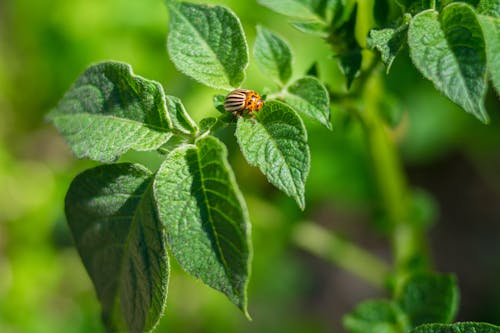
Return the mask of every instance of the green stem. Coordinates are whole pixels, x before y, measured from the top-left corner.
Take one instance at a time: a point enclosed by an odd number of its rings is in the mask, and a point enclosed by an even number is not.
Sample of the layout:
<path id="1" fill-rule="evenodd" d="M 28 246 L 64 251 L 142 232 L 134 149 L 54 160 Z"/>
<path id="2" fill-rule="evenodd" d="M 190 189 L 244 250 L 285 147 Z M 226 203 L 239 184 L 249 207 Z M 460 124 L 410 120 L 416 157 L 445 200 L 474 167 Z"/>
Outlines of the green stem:
<path id="1" fill-rule="evenodd" d="M 397 153 L 397 148 L 394 141 L 390 138 L 388 128 L 379 115 L 377 104 L 384 92 L 383 85 L 379 76 L 375 75 L 367 82 L 363 99 L 365 105 L 362 112 L 363 126 L 373 163 L 373 167 L 379 190 L 383 207 L 392 226 L 391 239 L 394 257 L 395 283 L 395 292 L 407 274 L 425 261 L 417 262 L 425 252 L 424 248 L 423 229 L 413 222 L 411 215 L 411 196 L 400 159 Z"/>
<path id="2" fill-rule="evenodd" d="M 314 223 L 306 222 L 302 222 L 295 227 L 292 237 L 293 242 L 299 247 L 309 252 L 327 260 L 348 271 L 366 281 L 376 287 L 382 289 L 386 288 L 390 267 L 383 261 L 369 252 Z"/>

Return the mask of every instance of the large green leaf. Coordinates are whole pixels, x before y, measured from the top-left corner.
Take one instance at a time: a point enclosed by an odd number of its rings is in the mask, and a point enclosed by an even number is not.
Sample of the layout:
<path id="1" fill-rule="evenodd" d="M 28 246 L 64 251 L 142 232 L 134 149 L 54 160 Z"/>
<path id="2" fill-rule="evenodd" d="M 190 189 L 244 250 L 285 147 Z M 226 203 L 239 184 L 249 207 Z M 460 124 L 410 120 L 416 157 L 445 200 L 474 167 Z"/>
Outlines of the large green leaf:
<path id="1" fill-rule="evenodd" d="M 268 101 L 257 115 L 256 120 L 240 117 L 237 124 L 236 135 L 240 148 L 247 161 L 252 165 L 257 166 L 266 176 L 269 181 L 279 189 L 295 199 L 299 206 L 304 210 L 305 204 L 305 183 L 310 167 L 310 156 L 306 130 L 302 121 L 295 112 L 286 105 L 276 101 Z"/>
<path id="2" fill-rule="evenodd" d="M 103 162 L 110 162 L 115 160 L 129 149 L 142 150 L 154 150 L 167 141 L 170 136 L 171 123 L 166 110 L 164 93 L 160 84 L 134 75 L 130 66 L 126 64 L 115 62 L 104 62 L 89 67 L 64 96 L 55 109 L 50 112 L 48 117 L 62 134 L 75 154 L 79 158 L 88 158 Z"/>
<path id="3" fill-rule="evenodd" d="M 323 84 L 317 79 L 313 77 L 305 77 L 296 81 L 289 86 L 284 96 L 284 101 L 295 110 L 306 115 L 311 118 L 317 120 L 329 129 L 331 129 L 329 93 Z"/>
<path id="4" fill-rule="evenodd" d="M 354 311 L 344 317 L 343 322 L 345 329 L 351 333 L 402 333 L 408 331 L 408 325 L 406 316 L 395 302 L 387 300 L 369 300 L 358 305 Z"/>
<path id="5" fill-rule="evenodd" d="M 245 78 L 245 70 L 248 64 L 248 49 L 241 24 L 237 16 L 230 9 L 223 7 L 167 0 L 167 4 L 170 14 L 170 28 L 168 36 L 168 50 L 171 59 L 178 69 L 187 75 L 204 84 L 211 87 L 229 90 L 240 85 Z"/>
<path id="6" fill-rule="evenodd" d="M 420 326 L 410 332 L 413 333 L 500 333 L 500 327 L 486 323 L 466 322 L 456 323 L 448 325 L 438 324 L 428 324 Z"/>
<path id="7" fill-rule="evenodd" d="M 66 216 L 79 253 L 92 280 L 102 307 L 104 321 L 108 332 L 127 331 L 136 333 L 153 330 L 159 319 L 165 304 L 169 271 L 168 257 L 166 252 L 162 227 L 157 217 L 152 190 L 152 174 L 140 165 L 128 164 L 113 164 L 100 166 L 86 171 L 77 176 L 72 182 L 66 197 Z"/>
<path id="8" fill-rule="evenodd" d="M 262 5 L 278 13 L 289 16 L 306 20 L 317 21 L 323 21 L 326 7 L 326 0 L 258 0 L 257 2 Z"/>
<path id="9" fill-rule="evenodd" d="M 486 45 L 487 67 L 491 77 L 494 86 L 498 94 L 500 95 L 500 23 L 500 1 L 494 0 L 484 0 L 479 3 L 478 8 L 480 15 L 478 15 L 478 19 L 482 27 Z"/>
<path id="10" fill-rule="evenodd" d="M 397 301 L 401 308 L 408 316 L 412 327 L 427 323 L 450 323 L 454 318 L 457 312 L 459 295 L 459 292 L 454 275 L 430 273 L 420 273 L 410 277 L 405 283 L 397 297 Z"/>
<path id="11" fill-rule="evenodd" d="M 154 191 L 161 220 L 166 229 L 168 244 L 174 256 L 185 270 L 211 287 L 222 292 L 247 315 L 247 296 L 246 291 L 249 275 L 251 255 L 250 227 L 246 206 L 227 160 L 227 153 L 223 144 L 211 136 L 198 140 L 195 145 L 186 145 L 172 152 L 164 162 L 157 173 L 154 183 Z"/>
<path id="12" fill-rule="evenodd" d="M 423 75 L 434 83 L 435 87 L 453 101 L 459 105 L 466 111 L 474 115 L 483 122 L 488 122 L 488 116 L 484 107 L 484 97 L 487 89 L 486 78 L 486 60 L 485 45 L 482 31 L 474 11 L 469 5 L 462 3 L 452 3 L 444 8 L 441 13 L 431 10 L 427 10 L 416 15 L 411 21 L 408 33 L 408 41 L 411 57 L 414 63 Z"/>
<path id="13" fill-rule="evenodd" d="M 292 61 L 292 54 L 289 46 L 282 38 L 262 26 L 257 26 L 257 34 L 253 50 L 254 57 L 257 63 L 263 72 L 268 75 L 273 79 L 286 85 L 292 74 L 292 69 L 291 65 Z"/>

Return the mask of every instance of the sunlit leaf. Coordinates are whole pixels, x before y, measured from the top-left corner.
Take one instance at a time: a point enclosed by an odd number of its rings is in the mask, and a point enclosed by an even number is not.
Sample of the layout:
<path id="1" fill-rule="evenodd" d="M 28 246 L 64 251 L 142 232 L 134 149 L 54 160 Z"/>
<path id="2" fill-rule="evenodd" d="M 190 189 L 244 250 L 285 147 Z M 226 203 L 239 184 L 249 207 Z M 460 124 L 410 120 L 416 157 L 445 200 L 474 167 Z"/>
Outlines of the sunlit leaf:
<path id="1" fill-rule="evenodd" d="M 324 85 L 317 79 L 313 77 L 305 77 L 296 81 L 289 86 L 284 97 L 284 101 L 295 110 L 306 115 L 311 118 L 318 121 L 329 129 L 331 129 L 330 112 L 330 107 L 329 94 Z"/>
<path id="2" fill-rule="evenodd" d="M 238 18 L 230 9 L 219 6 L 213 6 L 168 0 L 167 4 L 170 15 L 170 27 L 168 37 L 168 49 L 171 60 L 180 71 L 207 86 L 229 90 L 240 85 L 245 78 L 245 70 L 248 64 L 248 49 L 242 27 Z"/>
<path id="3" fill-rule="evenodd" d="M 171 121 L 168 117 L 165 102 L 164 92 L 160 84 L 154 81 L 147 80 L 133 74 L 130 65 L 116 62 L 105 62 L 89 67 L 64 96 L 55 109 L 49 113 L 48 117 L 62 134 L 72 150 L 78 158 L 88 158 L 103 162 L 111 162 L 130 149 L 141 150 L 154 150 L 170 138 Z"/>
<path id="4" fill-rule="evenodd" d="M 209 286 L 223 293 L 248 316 L 247 309 L 247 294 L 246 289 L 249 276 L 251 253 L 250 226 L 246 206 L 227 160 L 227 153 L 223 144 L 213 137 L 208 136 L 197 141 L 195 145 L 186 145 L 172 152 L 166 159 L 157 173 L 154 183 L 154 191 L 160 218 L 166 230 L 168 245 L 176 259 L 187 272 L 200 279 Z"/>
<path id="5" fill-rule="evenodd" d="M 289 46 L 282 38 L 269 30 L 261 26 L 257 26 L 257 34 L 253 50 L 255 60 L 263 72 L 268 75 L 273 79 L 283 84 L 286 84 L 290 78 L 292 73 L 292 69 L 291 65 L 292 61 L 292 54 Z"/>
<path id="6" fill-rule="evenodd" d="M 425 77 L 432 81 L 437 89 L 468 112 L 474 115 L 483 122 L 488 122 L 488 116 L 484 107 L 484 97 L 487 89 L 486 80 L 486 55 L 483 34 L 475 13 L 471 7 L 462 3 L 452 3 L 444 8 L 441 13 L 431 10 L 424 11 L 415 16 L 411 21 L 408 33 L 408 41 L 411 57 L 415 65 Z"/>
<path id="7" fill-rule="evenodd" d="M 248 119 L 241 116 L 238 120 L 236 134 L 241 151 L 250 164 L 258 167 L 273 185 L 295 199 L 299 206 L 304 210 L 305 204 L 304 196 L 306 179 L 309 172 L 310 162 L 310 155 L 307 140 L 307 134 L 303 123 L 296 113 L 285 104 L 275 101 L 269 101 L 257 115 L 255 119 Z"/>

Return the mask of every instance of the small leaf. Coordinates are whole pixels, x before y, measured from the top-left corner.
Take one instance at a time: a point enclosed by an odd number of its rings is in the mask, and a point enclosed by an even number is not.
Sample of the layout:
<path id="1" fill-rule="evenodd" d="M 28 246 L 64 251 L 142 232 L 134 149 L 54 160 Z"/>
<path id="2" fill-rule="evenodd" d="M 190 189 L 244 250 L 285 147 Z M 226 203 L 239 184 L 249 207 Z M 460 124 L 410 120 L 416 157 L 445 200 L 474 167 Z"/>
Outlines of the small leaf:
<path id="1" fill-rule="evenodd" d="M 227 160 L 226 148 L 216 139 L 210 136 L 198 140 L 195 145 L 187 145 L 176 150 L 169 155 L 158 171 L 154 183 L 154 191 L 160 218 L 166 229 L 168 244 L 174 256 L 187 272 L 200 279 L 209 286 L 223 293 L 248 316 L 247 309 L 247 295 L 246 291 L 249 275 L 251 255 L 250 225 L 246 206 Z"/>
<path id="2" fill-rule="evenodd" d="M 164 93 L 160 84 L 134 75 L 130 66 L 126 64 L 115 62 L 104 62 L 89 67 L 64 96 L 55 109 L 50 112 L 47 117 L 62 134 L 72 150 L 78 158 L 88 158 L 103 162 L 112 162 L 130 149 L 141 150 L 155 150 L 170 138 L 171 123 L 166 110 Z"/>
<path id="3" fill-rule="evenodd" d="M 438 324 L 428 324 L 420 326 L 411 331 L 410 333 L 500 333 L 500 327 L 486 323 L 466 322 L 461 323 L 456 323 L 448 325 Z"/>
<path id="4" fill-rule="evenodd" d="M 468 112 L 474 115 L 483 122 L 488 122 L 488 116 L 484 107 L 484 97 L 487 89 L 486 80 L 486 61 L 485 46 L 482 31 L 472 7 L 462 3 L 452 3 L 444 8 L 440 14 L 433 10 L 427 10 L 416 15 L 411 21 L 408 33 L 408 41 L 411 57 L 415 65 L 425 77 L 432 81 L 437 89 Z"/>
<path id="5" fill-rule="evenodd" d="M 262 5 L 278 13 L 288 16 L 305 20 L 316 21 L 324 21 L 325 10 L 326 2 L 325 0 L 258 0 L 257 2 Z"/>
<path id="6" fill-rule="evenodd" d="M 290 78 L 292 73 L 291 62 L 292 64 L 292 54 L 289 45 L 280 37 L 264 27 L 257 26 L 257 34 L 253 50 L 255 60 L 263 72 L 276 81 L 286 84 Z"/>
<path id="7" fill-rule="evenodd" d="M 198 128 L 196 124 L 192 119 L 185 109 L 185 108 L 180 99 L 174 96 L 166 96 L 166 103 L 169 114 L 173 124 L 173 127 L 182 132 L 186 134 L 192 134 L 197 132 Z"/>
<path id="8" fill-rule="evenodd" d="M 293 22 L 290 24 L 298 30 L 302 32 L 314 35 L 323 38 L 327 38 L 328 36 L 328 25 L 322 22 Z"/>
<path id="9" fill-rule="evenodd" d="M 284 96 L 284 101 L 295 110 L 308 116 L 309 117 L 318 121 L 331 130 L 330 111 L 330 104 L 328 91 L 322 83 L 317 79 L 313 77 L 305 77 L 296 81 L 288 87 L 286 94 Z"/>
<path id="10" fill-rule="evenodd" d="M 449 323 L 453 320 L 457 313 L 459 293 L 455 277 L 452 275 L 429 273 L 420 273 L 412 276 L 407 280 L 399 293 L 397 297 L 397 301 L 403 311 L 408 315 L 412 328 L 425 323 Z"/>
<path id="11" fill-rule="evenodd" d="M 482 27 L 486 45 L 487 68 L 494 86 L 495 90 L 500 96 L 500 25 L 500 17 L 495 17 L 482 15 L 478 15 L 478 19 Z M 497 2 L 499 8 L 500 6 L 500 2 Z"/>
<path id="12" fill-rule="evenodd" d="M 170 14 L 170 27 L 168 37 L 168 49 L 171 60 L 180 71 L 200 82 L 210 87 L 230 90 L 234 87 L 238 87 L 245 78 L 245 70 L 248 64 L 248 50 L 242 26 L 237 16 L 230 9 L 223 7 L 167 0 L 167 4 Z"/>
<path id="13" fill-rule="evenodd" d="M 257 121 L 240 117 L 237 124 L 236 135 L 242 153 L 250 164 L 258 167 L 273 185 L 295 199 L 301 209 L 305 208 L 305 201 L 304 196 L 306 179 L 309 172 L 310 162 L 310 155 L 307 140 L 307 134 L 303 123 L 296 113 L 285 104 L 275 101 L 268 101 L 257 115 Z"/>
<path id="14" fill-rule="evenodd" d="M 213 100 L 214 107 L 221 113 L 223 114 L 227 114 L 228 113 L 225 109 L 224 107 L 224 103 L 226 96 L 222 95 L 214 95 Z"/>
<path id="15" fill-rule="evenodd" d="M 370 300 L 359 304 L 353 312 L 345 316 L 343 320 L 344 327 L 351 333 L 393 333 L 408 332 L 408 325 L 406 316 L 395 302 L 387 300 Z"/>
<path id="16" fill-rule="evenodd" d="M 386 67 L 386 73 L 389 73 L 390 68 L 394 60 L 406 41 L 406 37 L 408 28 L 408 22 L 411 17 L 404 15 L 408 19 L 402 25 L 395 29 L 390 28 L 386 29 L 378 30 L 371 30 L 368 37 L 367 42 L 368 46 L 372 49 L 376 49 L 380 52 L 382 61 L 383 61 Z"/>
<path id="17" fill-rule="evenodd" d="M 94 285 L 103 310 L 103 318 L 108 331 L 146 332 L 153 329 L 161 316 L 165 304 L 169 271 L 168 257 L 165 248 L 163 231 L 156 214 L 151 186 L 152 180 L 151 173 L 140 165 L 128 164 L 114 164 L 100 166 L 83 172 L 73 180 L 66 196 L 66 216 L 79 253 Z"/>

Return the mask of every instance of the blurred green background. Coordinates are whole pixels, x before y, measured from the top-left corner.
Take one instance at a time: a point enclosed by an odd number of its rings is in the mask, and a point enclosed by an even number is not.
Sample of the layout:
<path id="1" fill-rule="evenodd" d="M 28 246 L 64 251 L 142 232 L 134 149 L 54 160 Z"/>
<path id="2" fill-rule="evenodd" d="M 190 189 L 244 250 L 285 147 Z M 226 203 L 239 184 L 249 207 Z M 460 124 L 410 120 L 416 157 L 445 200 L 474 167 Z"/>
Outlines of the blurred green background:
<path id="1" fill-rule="evenodd" d="M 75 160 L 54 128 L 44 121 L 44 116 L 88 65 L 103 60 L 120 60 L 131 64 L 137 74 L 161 82 L 167 93 L 181 98 L 195 119 L 217 114 L 212 105 L 212 96 L 218 92 L 200 85 L 176 71 L 166 53 L 168 14 L 162 0 L 127 1 L 123 0 L 2 0 L 0 6 L 0 333 L 104 332 L 100 322 L 100 309 L 89 279 L 74 248 L 63 214 L 63 200 L 71 178 L 95 163 Z M 291 228 L 304 220 L 313 220 L 355 241 L 389 261 L 390 253 L 383 231 L 382 215 L 365 142 L 359 127 L 341 110 L 333 108 L 333 133 L 308 121 L 312 160 L 311 172 L 307 184 L 307 210 L 301 213 L 293 201 L 271 187 L 256 169 L 248 167 L 237 149 L 231 131 L 220 134 L 231 150 L 231 162 L 250 209 L 255 249 L 249 304 L 253 319 L 250 323 L 225 298 L 182 272 L 175 263 L 172 271 L 166 311 L 157 332 L 341 332 L 340 317 L 362 299 L 384 295 L 351 275 L 294 247 L 290 240 Z M 403 119 L 392 135 L 399 145 L 411 185 L 431 195 L 424 210 L 436 220 L 429 237 L 437 271 L 457 273 L 462 293 L 460 320 L 488 321 L 498 325 L 500 320 L 500 105 L 493 91 L 488 93 L 487 104 L 492 120 L 487 127 L 461 110 L 435 91 L 412 67 L 407 52 L 402 52 L 386 79 L 386 85 L 392 94 L 387 103 L 404 109 Z M 302 75 L 313 62 L 318 61 L 321 78 L 336 89 L 343 89 L 343 81 L 326 45 L 317 39 L 293 30 L 282 16 L 276 15 L 252 1 L 227 1 L 216 1 L 230 6 L 241 19 L 250 45 L 254 40 L 256 24 L 263 24 L 285 36 L 295 52 L 294 77 Z M 264 93 L 273 84 L 250 63 L 245 86 Z M 123 159 L 142 162 L 154 167 L 159 162 L 156 154 L 130 154 Z"/>

